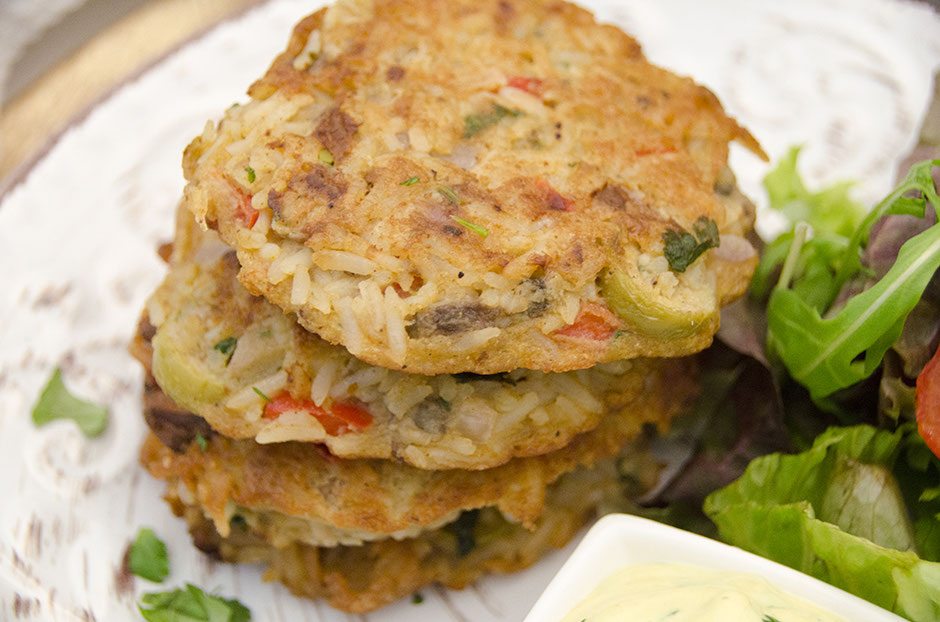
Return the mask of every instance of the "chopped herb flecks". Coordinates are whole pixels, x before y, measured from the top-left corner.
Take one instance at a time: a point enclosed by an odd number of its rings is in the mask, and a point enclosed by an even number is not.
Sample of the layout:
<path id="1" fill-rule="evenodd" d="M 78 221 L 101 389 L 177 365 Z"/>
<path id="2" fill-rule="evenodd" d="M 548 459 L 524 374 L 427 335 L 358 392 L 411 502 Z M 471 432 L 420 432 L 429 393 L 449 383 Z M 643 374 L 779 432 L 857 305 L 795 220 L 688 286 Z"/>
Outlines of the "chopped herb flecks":
<path id="1" fill-rule="evenodd" d="M 203 452 L 207 451 L 208 443 L 205 437 L 201 434 L 195 434 L 194 440 Z"/>
<path id="2" fill-rule="evenodd" d="M 475 530 L 479 517 L 480 509 L 462 511 L 458 519 L 449 525 L 449 528 L 455 536 L 457 553 L 458 558 L 464 558 L 476 547 L 476 539 Z"/>
<path id="3" fill-rule="evenodd" d="M 416 605 L 424 602 L 424 598 L 422 594 L 418 593 L 413 593 L 411 602 Z"/>
<path id="4" fill-rule="evenodd" d="M 461 218 L 452 215 L 451 217 L 454 221 L 468 229 L 478 234 L 483 237 L 488 237 L 488 232 L 486 228 L 482 226 L 472 223 Z"/>
<path id="5" fill-rule="evenodd" d="M 497 104 L 496 103 L 490 111 L 483 113 L 465 116 L 464 138 L 470 138 L 507 117 L 516 117 L 524 113 L 519 110 L 513 110 Z"/>
<path id="6" fill-rule="evenodd" d="M 252 387 L 253 391 L 258 395 L 267 403 L 272 403 L 273 400 L 270 398 L 264 393 L 259 389 L 256 387 Z"/>
<path id="7" fill-rule="evenodd" d="M 169 575 L 169 564 L 166 546 L 155 534 L 153 530 L 148 528 L 141 528 L 135 540 L 131 545 L 128 551 L 128 568 L 131 573 L 153 582 L 160 583 Z"/>
<path id="8" fill-rule="evenodd" d="M 318 158 L 321 162 L 330 166 L 334 165 L 334 158 L 330 151 L 324 148 L 319 151 Z"/>
<path id="9" fill-rule="evenodd" d="M 457 205 L 459 202 L 459 198 L 457 194 L 451 187 L 447 186 L 441 186 L 437 188 L 437 192 L 443 196 L 447 201 L 453 205 Z"/>
<path id="10" fill-rule="evenodd" d="M 233 337 L 229 337 L 220 341 L 213 346 L 213 349 L 219 352 L 224 356 L 226 356 L 225 364 L 228 365 L 237 346 L 237 338 Z"/>
<path id="11" fill-rule="evenodd" d="M 440 405 L 445 411 L 449 412 L 452 410 L 452 406 L 451 402 L 438 395 L 434 398 L 434 402 Z"/>
<path id="12" fill-rule="evenodd" d="M 683 272 L 700 256 L 709 249 L 720 245 L 719 234 L 716 221 L 701 215 L 694 224 L 692 233 L 679 229 L 667 229 L 661 237 L 664 244 L 664 254 L 669 264 L 670 270 L 677 272 Z"/>
<path id="13" fill-rule="evenodd" d="M 108 423 L 108 408 L 74 397 L 64 385 L 60 368 L 56 368 L 46 386 L 43 390 L 32 412 L 33 423 L 40 426 L 58 419 L 70 419 L 76 422 L 84 435 L 88 437 L 97 437 L 104 431 Z"/>
<path id="14" fill-rule="evenodd" d="M 413 176 L 399 183 L 399 185 L 410 186 L 420 181 L 420 178 L 417 176 Z"/>
<path id="15" fill-rule="evenodd" d="M 254 183 L 256 180 L 256 173 L 253 168 L 249 166 L 244 169 L 247 174 L 247 178 L 249 183 Z"/>

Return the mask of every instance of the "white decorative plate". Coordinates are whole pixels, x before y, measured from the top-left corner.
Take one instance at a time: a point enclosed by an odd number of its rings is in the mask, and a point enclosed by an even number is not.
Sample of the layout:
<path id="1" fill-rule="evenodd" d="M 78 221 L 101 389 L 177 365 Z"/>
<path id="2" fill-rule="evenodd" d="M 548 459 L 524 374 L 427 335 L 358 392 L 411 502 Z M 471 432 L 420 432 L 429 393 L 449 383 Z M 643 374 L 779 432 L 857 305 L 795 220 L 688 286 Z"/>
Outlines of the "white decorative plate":
<path id="1" fill-rule="evenodd" d="M 137 466 L 137 450 L 144 433 L 139 401 L 141 370 L 124 350 L 144 300 L 161 278 L 163 267 L 153 249 L 171 236 L 173 210 L 182 188 L 180 155 L 188 140 L 242 94 L 284 44 L 293 24 L 321 2 L 275 0 L 220 26 L 124 86 L 66 132 L 29 174 L 7 193 L 0 204 L 0 494 L 0 620 L 137 620 L 136 597 L 153 587 L 141 580 L 127 584 L 115 581 L 125 547 L 141 525 L 152 526 L 167 542 L 171 555 L 170 587 L 190 582 L 243 600 L 257 620 L 277 622 L 347 620 L 517 621 L 524 616 L 566 557 L 565 551 L 550 556 L 529 571 L 485 579 L 461 593 L 429 588 L 421 605 L 403 601 L 368 616 L 346 616 L 318 603 L 294 599 L 281 586 L 262 583 L 260 567 L 217 565 L 194 550 L 182 522 L 174 518 L 160 498 L 162 487 Z M 803 162 L 808 179 L 815 183 L 850 177 L 859 179 L 858 197 L 871 202 L 890 188 L 898 159 L 910 149 L 930 92 L 932 70 L 940 61 L 940 19 L 923 4 L 900 0 L 714 0 L 585 1 L 602 19 L 619 24 L 639 38 L 652 60 L 708 84 L 775 157 L 792 143 L 806 143 Z M 33 428 L 29 412 L 56 364 L 63 368 L 66 382 L 76 393 L 111 407 L 111 424 L 102 438 L 87 441 L 69 421 Z M 738 150 L 732 156 L 743 187 L 756 198 L 766 165 Z"/>

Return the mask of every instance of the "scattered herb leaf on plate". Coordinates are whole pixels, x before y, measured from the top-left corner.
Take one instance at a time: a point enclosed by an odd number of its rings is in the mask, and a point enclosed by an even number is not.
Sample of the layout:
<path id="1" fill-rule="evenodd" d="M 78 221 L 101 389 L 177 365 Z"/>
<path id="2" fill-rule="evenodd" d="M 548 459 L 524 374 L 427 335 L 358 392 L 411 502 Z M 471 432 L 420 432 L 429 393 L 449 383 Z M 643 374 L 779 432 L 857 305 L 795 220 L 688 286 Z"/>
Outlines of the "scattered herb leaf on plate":
<path id="1" fill-rule="evenodd" d="M 163 541 L 158 538 L 152 529 L 146 528 L 141 528 L 129 550 L 128 564 L 131 572 L 136 575 L 153 582 L 160 583 L 169 575 L 169 564 L 166 546 Z"/>
<path id="2" fill-rule="evenodd" d="M 91 438 L 101 435 L 108 425 L 108 409 L 88 401 L 76 397 L 69 392 L 62 379 L 61 368 L 56 368 L 46 386 L 41 393 L 39 399 L 32 412 L 32 420 L 38 427 L 58 419 L 70 419 L 75 421 L 84 435 Z"/>

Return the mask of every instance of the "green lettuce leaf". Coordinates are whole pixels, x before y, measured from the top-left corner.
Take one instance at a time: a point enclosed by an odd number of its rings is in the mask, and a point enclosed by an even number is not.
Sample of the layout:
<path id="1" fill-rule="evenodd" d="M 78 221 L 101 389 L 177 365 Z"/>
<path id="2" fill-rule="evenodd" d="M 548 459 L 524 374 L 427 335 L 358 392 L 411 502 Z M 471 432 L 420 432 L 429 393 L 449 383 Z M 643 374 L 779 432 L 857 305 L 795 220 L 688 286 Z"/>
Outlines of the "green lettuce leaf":
<path id="1" fill-rule="evenodd" d="M 873 226 L 888 214 L 903 214 L 924 217 L 928 201 L 940 211 L 940 201 L 931 177 L 932 167 L 940 165 L 940 159 L 914 165 L 905 180 L 867 216 L 847 243 L 838 241 L 836 237 L 811 238 L 797 255 L 791 254 L 799 268 L 788 270 L 785 262 L 783 274 L 795 274 L 794 279 L 781 280 L 771 293 L 767 306 L 768 328 L 768 350 L 784 365 L 791 376 L 806 387 L 815 401 L 825 406 L 825 398 L 870 376 L 880 365 L 885 352 L 898 340 L 908 315 L 917 303 L 940 265 L 940 224 L 934 225 L 903 243 L 895 262 L 883 277 L 871 287 L 849 299 L 840 309 L 828 309 L 837 294 L 851 279 L 869 270 L 860 262 Z M 813 291 L 824 292 L 815 297 Z"/>
<path id="2" fill-rule="evenodd" d="M 765 176 L 764 184 L 771 207 L 782 212 L 790 222 L 806 221 L 817 231 L 831 233 L 847 237 L 852 235 L 865 213 L 863 207 L 849 196 L 849 191 L 854 183 L 846 181 L 836 183 L 818 192 L 811 192 L 805 186 L 797 170 L 797 161 L 801 147 L 795 146 L 790 148 L 787 154 L 778 164 L 776 168 Z"/>
<path id="3" fill-rule="evenodd" d="M 940 524 L 937 502 L 928 492 L 940 486 L 940 460 L 929 454 L 912 424 L 891 432 L 864 425 L 845 428 L 831 428 L 819 436 L 811 449 L 796 455 L 773 454 L 754 459 L 740 479 L 706 498 L 704 508 L 725 541 L 821 579 L 917 622 L 940 619 Z"/>

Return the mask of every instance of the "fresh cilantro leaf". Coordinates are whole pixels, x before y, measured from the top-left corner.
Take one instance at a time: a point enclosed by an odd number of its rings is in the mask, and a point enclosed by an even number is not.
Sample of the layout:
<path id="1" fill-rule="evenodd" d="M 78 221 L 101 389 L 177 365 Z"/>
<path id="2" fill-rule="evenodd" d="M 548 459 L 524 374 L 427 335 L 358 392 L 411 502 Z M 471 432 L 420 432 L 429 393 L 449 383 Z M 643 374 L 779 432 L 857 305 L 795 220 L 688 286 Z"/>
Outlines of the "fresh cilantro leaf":
<path id="1" fill-rule="evenodd" d="M 271 403 L 274 401 L 270 398 L 266 394 L 256 387 L 252 387 L 253 391 L 259 396 L 267 403 Z"/>
<path id="2" fill-rule="evenodd" d="M 417 176 L 413 176 L 399 183 L 399 185 L 410 186 L 420 181 L 420 178 Z"/>
<path id="3" fill-rule="evenodd" d="M 56 368 L 46 386 L 43 390 L 32 412 L 33 423 L 40 426 L 57 419 L 70 419 L 76 422 L 83 434 L 88 437 L 96 437 L 103 433 L 108 423 L 109 414 L 107 408 L 75 397 L 68 390 L 64 384 L 60 367 Z"/>
<path id="4" fill-rule="evenodd" d="M 902 245 L 894 264 L 880 280 L 868 289 L 852 297 L 835 314 L 826 305 L 812 304 L 805 299 L 807 287 L 803 276 L 782 280 L 772 292 L 767 306 L 768 328 L 768 349 L 785 365 L 791 376 L 806 387 L 815 401 L 822 406 L 828 406 L 824 398 L 869 376 L 878 368 L 885 353 L 899 337 L 908 314 L 917 303 L 940 264 L 940 224 L 935 224 Z M 818 268 L 821 274 L 829 273 L 824 282 L 828 292 L 837 292 L 852 278 L 865 271 L 861 263 L 861 255 L 875 223 L 888 214 L 903 214 L 924 217 L 928 201 L 940 212 L 940 199 L 931 177 L 932 167 L 940 165 L 940 159 L 914 164 L 904 181 L 866 217 L 841 252 L 825 257 L 829 265 Z M 794 262 L 806 261 L 807 253 L 800 247 L 789 254 L 784 266 L 784 273 L 796 273 L 790 268 Z"/>
<path id="5" fill-rule="evenodd" d="M 418 593 L 414 593 L 412 596 L 411 602 L 416 605 L 424 602 L 424 598 L 422 594 Z"/>
<path id="6" fill-rule="evenodd" d="M 664 244 L 664 254 L 669 264 L 670 270 L 677 272 L 683 272 L 702 254 L 709 249 L 719 245 L 719 232 L 715 221 L 704 216 L 700 216 L 695 222 L 691 233 L 681 229 L 667 229 L 661 237 Z"/>
<path id="7" fill-rule="evenodd" d="M 762 622 L 780 622 L 775 617 L 768 615 L 765 614 L 762 618 Z"/>
<path id="8" fill-rule="evenodd" d="M 167 592 L 149 593 L 142 596 L 139 609 L 144 619 L 150 622 L 249 622 L 251 618 L 250 610 L 236 600 L 231 600 L 208 594 L 194 585 L 187 584 L 185 589 L 179 589 Z"/>
<path id="9" fill-rule="evenodd" d="M 256 180 L 256 173 L 253 168 L 249 166 L 244 169 L 247 175 L 248 182 L 253 184 Z"/>
<path id="10" fill-rule="evenodd" d="M 201 434 L 195 434 L 194 440 L 204 453 L 208 447 L 208 443 L 205 437 Z"/>
<path id="11" fill-rule="evenodd" d="M 226 367 L 231 359 L 237 346 L 237 338 L 232 336 L 220 341 L 213 346 L 213 349 L 219 352 L 226 357 Z"/>
<path id="12" fill-rule="evenodd" d="M 334 158 L 330 151 L 324 148 L 319 151 L 318 155 L 318 159 L 325 164 L 330 166 L 334 165 Z"/>
<path id="13" fill-rule="evenodd" d="M 150 581 L 161 583 L 169 574 L 169 565 L 166 546 L 155 534 L 153 530 L 148 528 L 141 528 L 138 532 L 137 537 L 130 547 L 128 561 L 130 571 L 134 574 Z"/>
<path id="14" fill-rule="evenodd" d="M 500 121 L 507 116 L 512 117 L 517 117 L 523 113 L 519 110 L 513 110 L 497 104 L 496 103 L 490 111 L 465 117 L 465 125 L 463 138 L 470 138 Z"/>
<path id="15" fill-rule="evenodd" d="M 483 237 L 488 237 L 488 232 L 486 228 L 480 225 L 475 224 L 461 218 L 452 215 L 450 218 L 459 224 Z"/>

